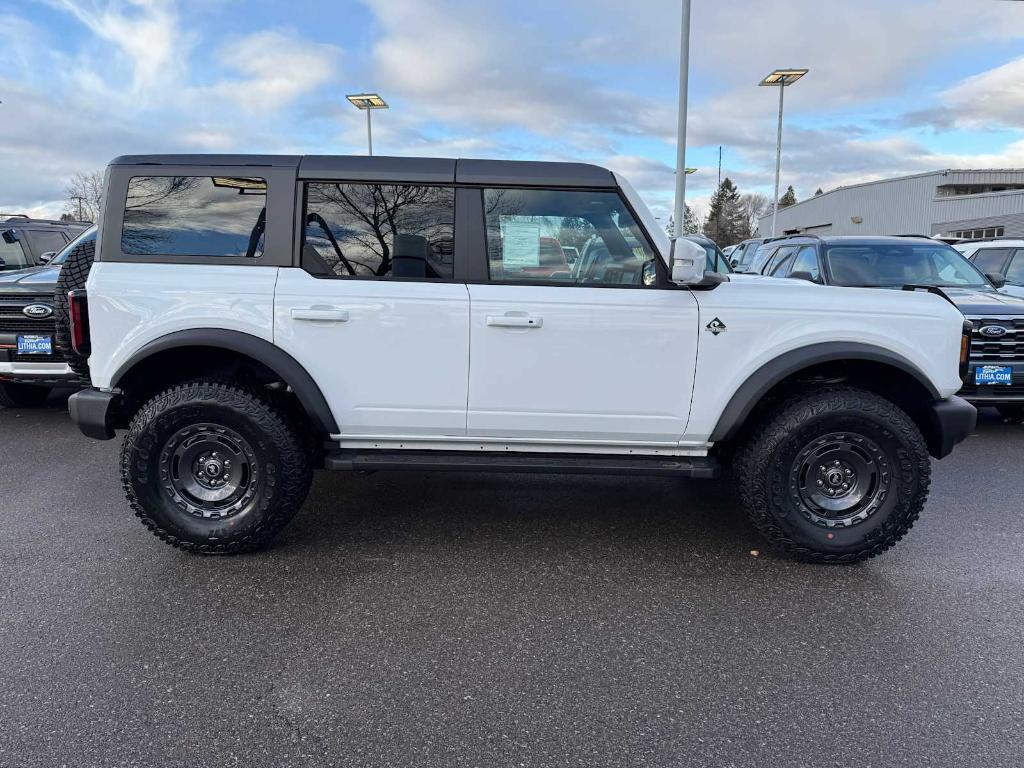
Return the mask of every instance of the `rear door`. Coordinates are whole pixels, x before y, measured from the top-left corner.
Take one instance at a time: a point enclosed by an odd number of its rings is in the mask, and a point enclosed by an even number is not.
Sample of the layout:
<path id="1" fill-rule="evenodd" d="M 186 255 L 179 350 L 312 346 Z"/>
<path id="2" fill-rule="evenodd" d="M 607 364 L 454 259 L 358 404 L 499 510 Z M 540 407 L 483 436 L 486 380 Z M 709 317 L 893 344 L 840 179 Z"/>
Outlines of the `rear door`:
<path id="1" fill-rule="evenodd" d="M 468 435 L 518 443 L 533 442 L 557 446 L 667 447 L 679 443 L 689 415 L 697 347 L 698 306 L 690 291 L 660 287 L 656 252 L 617 191 L 599 191 L 493 188 L 482 190 L 486 240 L 476 245 L 487 259 L 486 280 L 469 286 L 471 305 Z M 543 270 L 542 243 L 550 238 L 575 248 L 587 244 L 579 270 Z"/>
<path id="2" fill-rule="evenodd" d="M 469 300 L 466 285 L 453 280 L 455 194 L 452 184 L 384 184 L 310 179 L 301 183 L 301 269 L 282 269 L 277 283 L 275 305 L 275 343 L 295 357 L 319 384 L 346 438 L 376 437 L 465 436 L 469 339 Z"/>

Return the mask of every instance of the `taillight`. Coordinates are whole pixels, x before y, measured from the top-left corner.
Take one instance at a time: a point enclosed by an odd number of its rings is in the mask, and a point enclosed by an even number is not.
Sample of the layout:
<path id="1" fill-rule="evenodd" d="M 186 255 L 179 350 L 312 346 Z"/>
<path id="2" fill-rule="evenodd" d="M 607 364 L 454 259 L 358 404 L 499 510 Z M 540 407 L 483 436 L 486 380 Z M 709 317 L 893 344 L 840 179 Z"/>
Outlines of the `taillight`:
<path id="1" fill-rule="evenodd" d="M 72 290 L 68 294 L 70 330 L 72 346 L 74 352 L 84 357 L 88 357 L 90 353 L 90 336 L 87 294 L 85 290 Z"/>
<path id="2" fill-rule="evenodd" d="M 972 346 L 973 342 L 973 323 L 967 320 L 963 326 L 961 341 L 960 358 L 960 374 L 961 380 L 965 380 L 968 376 L 970 364 Z"/>

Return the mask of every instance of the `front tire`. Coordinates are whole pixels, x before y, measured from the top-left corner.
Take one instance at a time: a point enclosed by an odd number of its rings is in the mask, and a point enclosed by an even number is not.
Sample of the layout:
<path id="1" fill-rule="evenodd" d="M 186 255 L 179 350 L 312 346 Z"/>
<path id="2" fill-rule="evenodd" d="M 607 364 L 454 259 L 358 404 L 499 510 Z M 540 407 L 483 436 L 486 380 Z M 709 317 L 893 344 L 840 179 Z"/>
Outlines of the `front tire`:
<path id="1" fill-rule="evenodd" d="M 121 452 L 122 481 L 129 503 L 142 522 L 163 541 L 187 551 L 205 554 L 235 554 L 259 549 L 267 545 L 299 510 L 309 490 L 312 474 L 306 447 L 285 415 L 262 393 L 232 384 L 202 380 L 174 386 L 148 401 L 133 419 Z"/>
<path id="2" fill-rule="evenodd" d="M 893 403 L 873 393 L 855 388 L 838 387 L 800 395 L 783 403 L 776 413 L 767 418 L 740 447 L 736 462 L 741 498 L 752 523 L 772 544 L 799 560 L 817 563 L 854 563 L 881 554 L 903 538 L 915 522 L 928 497 L 931 466 L 925 440 L 911 418 Z"/>
<path id="3" fill-rule="evenodd" d="M 24 384 L 5 382 L 0 382 L 0 407 L 9 408 L 36 408 L 41 406 L 46 402 L 51 390 L 47 387 Z"/>

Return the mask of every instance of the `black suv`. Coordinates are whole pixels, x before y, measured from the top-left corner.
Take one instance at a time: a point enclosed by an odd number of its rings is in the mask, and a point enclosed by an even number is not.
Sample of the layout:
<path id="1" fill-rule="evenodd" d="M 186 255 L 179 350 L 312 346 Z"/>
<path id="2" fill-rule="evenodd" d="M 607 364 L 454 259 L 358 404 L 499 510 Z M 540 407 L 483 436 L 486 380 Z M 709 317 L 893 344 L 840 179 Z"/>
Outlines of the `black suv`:
<path id="1" fill-rule="evenodd" d="M 78 386 L 86 382 L 84 376 L 73 367 L 73 353 L 57 333 L 55 292 L 64 262 L 74 248 L 85 243 L 95 242 L 97 228 L 91 227 L 83 232 L 47 263 L 30 268 L 0 272 L 0 408 L 23 408 L 43 405 L 53 387 Z"/>
<path id="2" fill-rule="evenodd" d="M 974 327 L 968 375 L 960 395 L 977 406 L 995 406 L 1006 417 L 1016 420 L 1024 419 L 1024 299 L 1001 293 L 988 277 L 956 250 L 943 242 L 924 237 L 823 237 L 800 235 L 771 241 L 763 247 L 751 271 L 765 276 L 800 279 L 823 285 L 896 289 L 937 288 L 960 309 Z"/>
<path id="3" fill-rule="evenodd" d="M 34 219 L 22 214 L 11 215 L 0 214 L 0 271 L 19 270 L 43 264 L 51 259 L 87 228 L 91 224 L 78 222 L 66 222 L 42 219 Z"/>

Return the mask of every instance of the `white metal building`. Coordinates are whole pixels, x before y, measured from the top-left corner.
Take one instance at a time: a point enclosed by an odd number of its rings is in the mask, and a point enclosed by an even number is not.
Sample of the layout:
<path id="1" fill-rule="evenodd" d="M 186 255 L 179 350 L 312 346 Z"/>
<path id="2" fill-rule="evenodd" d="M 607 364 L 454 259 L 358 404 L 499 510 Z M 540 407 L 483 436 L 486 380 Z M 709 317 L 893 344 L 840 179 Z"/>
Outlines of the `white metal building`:
<path id="1" fill-rule="evenodd" d="M 824 235 L 893 235 L 910 234 L 939 235 L 973 239 L 1007 236 L 1024 237 L 1024 169 L 1004 170 L 945 170 L 838 188 L 778 211 L 777 235 L 804 233 Z M 760 220 L 758 234 L 763 237 L 770 236 L 772 223 L 770 215 Z"/>

